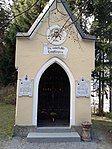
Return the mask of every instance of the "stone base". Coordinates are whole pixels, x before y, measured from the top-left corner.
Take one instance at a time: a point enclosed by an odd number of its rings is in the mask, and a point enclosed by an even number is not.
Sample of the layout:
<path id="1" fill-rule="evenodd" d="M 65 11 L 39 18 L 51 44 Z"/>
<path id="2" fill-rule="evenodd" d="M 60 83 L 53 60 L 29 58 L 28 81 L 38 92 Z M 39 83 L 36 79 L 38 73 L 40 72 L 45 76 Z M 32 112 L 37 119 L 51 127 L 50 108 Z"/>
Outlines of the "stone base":
<path id="1" fill-rule="evenodd" d="M 37 127 L 35 126 L 21 126 L 15 125 L 17 126 L 14 126 L 13 136 L 26 137 L 27 137 L 28 133 L 33 132 L 37 132 Z"/>
<path id="2" fill-rule="evenodd" d="M 38 128 L 35 126 L 21 126 L 15 125 L 17 126 L 14 126 L 13 136 L 27 137 L 27 135 L 31 132 L 40 132 L 40 127 L 38 131 Z M 68 126 L 67 131 L 70 130 L 69 132 L 78 132 L 78 133 L 81 137 L 82 131 L 82 130 L 81 126 L 72 126 L 70 129 Z M 64 130 L 65 128 L 64 127 L 60 128 Z M 57 131 L 58 127 L 57 126 L 56 132 L 59 132 Z M 47 130 L 47 127 L 46 128 Z"/>

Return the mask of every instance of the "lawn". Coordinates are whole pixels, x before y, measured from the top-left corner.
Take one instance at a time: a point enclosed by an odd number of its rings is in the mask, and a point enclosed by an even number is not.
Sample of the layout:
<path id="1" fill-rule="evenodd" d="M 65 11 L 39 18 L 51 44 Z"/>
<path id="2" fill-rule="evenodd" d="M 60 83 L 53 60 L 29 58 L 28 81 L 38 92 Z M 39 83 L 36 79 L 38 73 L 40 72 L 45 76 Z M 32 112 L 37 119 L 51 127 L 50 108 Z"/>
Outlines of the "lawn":
<path id="1" fill-rule="evenodd" d="M 100 140 L 101 141 L 106 142 L 104 143 L 111 144 L 112 146 L 112 118 L 108 118 L 100 116 L 97 116 L 93 115 L 92 118 L 93 127 L 92 125 L 93 132 L 93 136 Z"/>
<path id="2" fill-rule="evenodd" d="M 13 132 L 14 123 L 15 111 L 15 106 L 13 105 L 2 103 L 0 101 L 0 138 L 8 138 L 12 136 Z"/>

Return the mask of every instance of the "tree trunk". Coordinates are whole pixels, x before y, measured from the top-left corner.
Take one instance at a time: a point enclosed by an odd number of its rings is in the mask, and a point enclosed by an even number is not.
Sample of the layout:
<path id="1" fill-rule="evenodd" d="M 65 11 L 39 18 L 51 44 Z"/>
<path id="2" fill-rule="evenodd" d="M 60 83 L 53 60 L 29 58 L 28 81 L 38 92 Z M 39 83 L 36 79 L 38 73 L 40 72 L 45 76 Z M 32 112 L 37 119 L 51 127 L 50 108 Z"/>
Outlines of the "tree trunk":
<path id="1" fill-rule="evenodd" d="M 112 79 L 111 70 L 110 72 L 110 81 L 109 85 L 110 83 L 109 96 L 110 102 L 109 105 L 110 103 L 109 111 L 112 112 L 112 82 L 111 77 Z"/>
<path id="2" fill-rule="evenodd" d="M 101 91 L 101 70 L 99 73 L 99 114 L 103 113 L 102 112 L 102 104 Z"/>
<path id="3" fill-rule="evenodd" d="M 102 96 L 101 101 L 101 114 L 103 114 L 104 101 L 104 70 L 102 73 L 102 93 L 101 98 Z"/>

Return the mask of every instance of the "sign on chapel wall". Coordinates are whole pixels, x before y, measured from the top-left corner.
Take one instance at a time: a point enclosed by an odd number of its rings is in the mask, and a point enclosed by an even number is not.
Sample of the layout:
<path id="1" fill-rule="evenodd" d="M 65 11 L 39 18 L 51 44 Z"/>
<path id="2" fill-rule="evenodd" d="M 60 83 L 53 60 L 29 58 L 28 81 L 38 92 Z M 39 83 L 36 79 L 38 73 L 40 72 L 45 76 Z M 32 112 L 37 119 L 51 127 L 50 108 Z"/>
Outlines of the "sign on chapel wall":
<path id="1" fill-rule="evenodd" d="M 66 58 L 67 57 L 68 49 L 65 47 L 60 45 L 66 41 L 66 38 L 67 34 L 64 28 L 65 27 L 62 27 L 58 25 L 52 25 L 54 26 L 49 27 L 46 34 L 47 34 L 47 39 L 50 44 L 54 46 L 48 46 L 46 42 L 44 45 L 44 49 L 43 54 L 47 55 L 50 54 L 57 54 L 62 55 Z"/>
<path id="2" fill-rule="evenodd" d="M 33 81 L 28 78 L 26 74 L 26 76 L 24 78 L 19 81 L 19 96 L 30 96 L 31 98 L 32 94 Z"/>
<path id="3" fill-rule="evenodd" d="M 81 80 L 77 80 L 76 83 L 76 97 L 90 97 L 90 81 L 86 80 L 85 80 L 82 78 Z"/>

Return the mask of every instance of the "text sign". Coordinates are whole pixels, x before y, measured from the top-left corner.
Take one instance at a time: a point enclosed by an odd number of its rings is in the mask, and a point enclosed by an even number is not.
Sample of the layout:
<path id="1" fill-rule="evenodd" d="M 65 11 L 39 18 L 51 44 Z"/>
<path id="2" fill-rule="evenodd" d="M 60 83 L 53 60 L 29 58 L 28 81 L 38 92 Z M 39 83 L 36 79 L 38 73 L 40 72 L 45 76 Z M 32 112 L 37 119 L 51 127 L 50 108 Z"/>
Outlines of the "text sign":
<path id="1" fill-rule="evenodd" d="M 66 47 L 62 46 L 56 46 L 48 47 L 45 43 L 44 46 L 44 50 L 43 54 L 47 55 L 50 54 L 59 54 L 64 55 L 65 59 L 67 57 L 68 49 Z"/>
<path id="2" fill-rule="evenodd" d="M 32 94 L 32 88 L 33 84 L 32 80 L 27 79 L 29 78 L 25 78 L 21 80 L 20 79 L 19 86 L 19 96 L 30 96 L 31 98 Z"/>
<path id="3" fill-rule="evenodd" d="M 80 79 L 82 80 L 76 81 L 76 97 L 90 97 L 90 81 L 87 81 L 83 79 Z"/>

